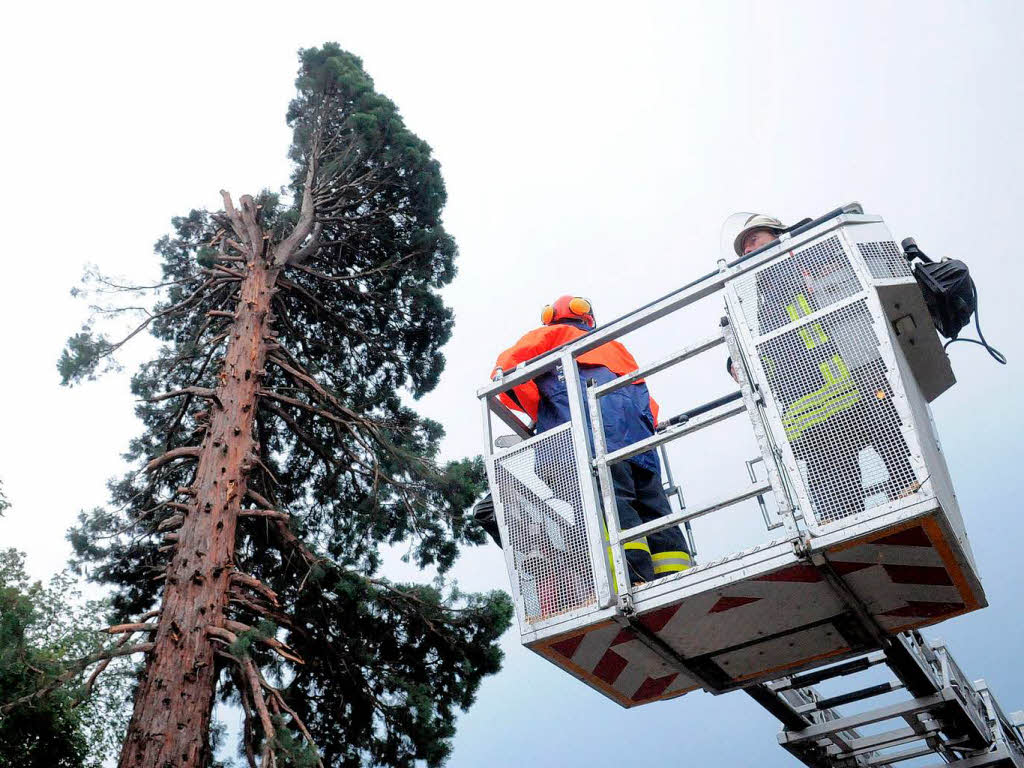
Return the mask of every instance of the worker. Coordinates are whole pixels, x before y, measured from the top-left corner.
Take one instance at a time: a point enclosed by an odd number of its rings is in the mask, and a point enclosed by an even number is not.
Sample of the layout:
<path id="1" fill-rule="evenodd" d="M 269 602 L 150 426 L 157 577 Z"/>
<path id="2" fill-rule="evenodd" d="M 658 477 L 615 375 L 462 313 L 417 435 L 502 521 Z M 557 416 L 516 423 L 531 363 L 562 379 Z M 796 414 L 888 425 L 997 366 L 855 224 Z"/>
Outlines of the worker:
<path id="1" fill-rule="evenodd" d="M 542 309 L 542 326 L 531 331 L 499 355 L 492 377 L 500 371 L 510 371 L 521 363 L 583 336 L 597 326 L 590 301 L 566 294 Z M 650 450 L 610 466 L 621 529 L 631 528 L 670 514 L 671 509 L 662 485 L 660 464 L 656 451 Z M 653 435 L 656 424 L 657 406 L 642 379 L 602 396 L 601 405 L 607 448 L 611 452 Z M 501 399 L 508 407 L 526 414 L 533 420 L 538 434 L 571 420 L 563 371 L 559 368 L 545 373 L 502 394 Z M 678 525 L 649 535 L 646 539 L 624 544 L 632 583 L 646 582 L 688 569 L 691 563 L 689 549 Z M 638 369 L 636 361 L 621 343 L 612 340 L 577 357 L 581 385 L 585 387 L 590 379 L 599 385 Z"/>
<path id="2" fill-rule="evenodd" d="M 883 490 L 889 500 L 912 494 L 919 486 L 909 459 L 909 449 L 898 429 L 899 417 L 892 403 L 892 391 L 866 309 L 852 306 L 800 327 L 798 338 L 788 333 L 757 344 L 766 376 L 782 411 L 783 426 L 796 458 L 805 462 L 808 490 L 818 522 L 825 523 L 863 510 L 866 496 Z M 843 256 L 809 248 L 757 272 L 757 335 L 764 335 L 862 290 L 861 283 Z M 749 217 L 733 242 L 737 256 L 745 256 L 771 243 L 789 229 L 777 219 L 757 213 Z M 861 473 L 861 452 L 872 447 L 884 463 L 885 475 Z M 731 358 L 726 364 L 731 376 L 739 378 Z M 793 338 L 800 353 L 794 355 Z"/>

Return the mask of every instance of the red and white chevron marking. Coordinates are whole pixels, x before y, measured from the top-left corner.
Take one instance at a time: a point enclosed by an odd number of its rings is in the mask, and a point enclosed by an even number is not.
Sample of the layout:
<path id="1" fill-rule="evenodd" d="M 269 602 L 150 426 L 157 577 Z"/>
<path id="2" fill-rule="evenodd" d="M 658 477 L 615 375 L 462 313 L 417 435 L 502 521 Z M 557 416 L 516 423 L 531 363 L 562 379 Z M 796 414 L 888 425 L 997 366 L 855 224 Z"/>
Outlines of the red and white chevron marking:
<path id="1" fill-rule="evenodd" d="M 641 622 L 684 658 L 705 657 L 735 682 L 765 679 L 795 668 L 810 668 L 849 651 L 848 641 L 831 622 L 847 609 L 814 565 L 800 563 L 738 582 L 728 587 L 704 592 L 639 616 Z M 828 552 L 834 570 L 844 579 L 886 630 L 894 633 L 936 622 L 978 607 L 978 603 L 934 520 L 926 519 Z M 533 645 L 537 651 L 626 707 L 675 696 L 698 687 L 696 681 L 669 665 L 637 639 L 633 632 L 607 620 L 593 627 Z"/>
<path id="2" fill-rule="evenodd" d="M 660 657 L 640 642 L 632 630 L 623 628 L 615 622 L 605 622 L 592 628 L 534 647 L 553 662 L 571 671 L 578 677 L 626 707 L 677 696 L 698 687 L 694 681 L 663 661 Z M 662 615 L 649 614 L 639 620 L 656 632 Z M 666 621 L 679 606 L 672 606 L 664 616 Z"/>
<path id="3" fill-rule="evenodd" d="M 967 580 L 940 528 L 934 520 L 927 518 L 895 531 L 888 532 L 867 541 L 847 545 L 828 553 L 829 560 L 855 593 L 862 600 L 884 629 L 894 633 L 935 623 L 978 608 L 979 601 Z"/>

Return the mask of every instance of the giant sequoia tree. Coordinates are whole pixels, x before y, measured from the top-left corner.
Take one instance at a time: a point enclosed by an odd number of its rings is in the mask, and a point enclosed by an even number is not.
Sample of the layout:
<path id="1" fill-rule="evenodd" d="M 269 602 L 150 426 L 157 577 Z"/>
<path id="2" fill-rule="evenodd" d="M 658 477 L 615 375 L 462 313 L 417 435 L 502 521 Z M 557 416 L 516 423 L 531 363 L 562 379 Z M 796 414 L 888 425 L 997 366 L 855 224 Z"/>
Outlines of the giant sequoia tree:
<path id="1" fill-rule="evenodd" d="M 222 212 L 195 211 L 173 220 L 174 234 L 157 243 L 164 276 L 134 335 L 147 327 L 163 345 L 132 379 L 145 429 L 127 454 L 141 469 L 112 484 L 112 508 L 92 511 L 70 534 L 78 564 L 113 587 L 123 643 L 119 650 L 146 654 L 120 766 L 206 766 L 211 759 L 208 735 L 215 696 L 238 702 L 245 712 L 244 751 L 250 766 L 441 763 L 448 752 L 455 709 L 469 707 L 482 677 L 500 668 L 497 639 L 511 619 L 505 595 L 463 595 L 434 586 L 394 584 L 378 575 L 381 545 L 402 543 L 417 562 L 444 570 L 453 563 L 459 542 L 480 540 L 464 513 L 482 483 L 479 461 L 435 462 L 442 428 L 402 404 L 403 390 L 417 397 L 435 386 L 445 361 L 439 351 L 450 335 L 453 318 L 436 291 L 454 277 L 455 245 L 439 219 L 446 192 L 430 147 L 407 130 L 393 103 L 376 92 L 359 59 L 332 45 L 301 51 L 297 93 L 288 110 L 295 170 L 289 195 L 223 197 Z M 71 339 L 59 366 L 67 384 L 89 377 L 108 365 L 122 344 L 89 327 Z M 135 288 L 93 275 L 95 287 L 108 294 Z"/>

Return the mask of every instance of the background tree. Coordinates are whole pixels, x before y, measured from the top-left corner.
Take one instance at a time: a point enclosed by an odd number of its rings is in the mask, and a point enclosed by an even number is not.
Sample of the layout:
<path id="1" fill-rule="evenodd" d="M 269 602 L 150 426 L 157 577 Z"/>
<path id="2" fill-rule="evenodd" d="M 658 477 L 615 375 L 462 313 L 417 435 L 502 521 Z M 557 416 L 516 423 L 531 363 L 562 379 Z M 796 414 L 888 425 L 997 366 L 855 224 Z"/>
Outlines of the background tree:
<path id="1" fill-rule="evenodd" d="M 23 553 L 10 549 L 0 551 L 0 768 L 100 768 L 104 761 L 117 754 L 127 720 L 132 668 L 125 658 L 104 659 L 104 667 L 111 666 L 101 680 L 84 672 L 104 650 L 97 634 L 102 616 L 110 607 L 101 601 L 82 601 L 75 579 L 61 572 L 46 585 L 28 580 Z"/>
<path id="2" fill-rule="evenodd" d="M 482 677 L 500 668 L 499 637 L 511 620 L 511 604 L 503 593 L 466 596 L 440 585 L 396 585 L 378 576 L 382 545 L 409 542 L 411 558 L 442 573 L 452 565 L 460 542 L 482 539 L 465 515 L 484 478 L 479 459 L 436 464 L 442 428 L 403 405 L 403 390 L 417 398 L 435 386 L 445 361 L 439 350 L 449 337 L 453 318 L 436 291 L 454 278 L 455 245 L 440 221 L 446 191 L 429 147 L 405 128 L 394 104 L 376 92 L 359 59 L 329 44 L 301 51 L 297 93 L 288 110 L 295 170 L 288 204 L 275 194 L 240 197 L 238 207 L 224 191 L 222 212 L 195 211 L 173 220 L 174 234 L 156 243 L 164 274 L 139 324 L 117 343 L 90 324 L 71 339 L 58 365 L 66 384 L 82 380 L 111 365 L 124 342 L 148 328 L 163 345 L 131 380 L 146 431 L 129 446 L 128 458 L 145 466 L 111 485 L 114 510 L 93 510 L 70 534 L 78 564 L 114 588 L 121 633 L 140 632 L 151 638 L 120 766 L 205 766 L 212 759 L 208 735 L 215 695 L 241 703 L 246 715 L 243 751 L 249 765 L 439 765 L 449 752 L 456 709 L 469 707 Z M 134 296 L 140 289 L 90 273 L 88 283 L 100 293 Z M 132 308 L 104 306 L 93 317 L 120 317 Z M 156 605 L 158 613 L 146 620 L 131 619 Z"/>

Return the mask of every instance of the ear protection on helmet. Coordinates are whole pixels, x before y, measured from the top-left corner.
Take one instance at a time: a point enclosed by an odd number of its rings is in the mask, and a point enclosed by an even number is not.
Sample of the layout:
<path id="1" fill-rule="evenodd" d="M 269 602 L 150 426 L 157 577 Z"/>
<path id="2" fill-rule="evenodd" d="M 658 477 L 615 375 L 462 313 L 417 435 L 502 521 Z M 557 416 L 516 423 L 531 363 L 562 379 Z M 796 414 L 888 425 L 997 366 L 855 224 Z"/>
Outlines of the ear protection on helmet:
<path id="1" fill-rule="evenodd" d="M 578 319 L 583 321 L 591 328 L 595 327 L 596 323 L 590 301 L 584 298 L 565 295 L 556 300 L 553 304 L 549 304 L 543 307 L 541 315 L 541 320 L 544 325 L 550 325 L 559 320 L 566 319 Z"/>

